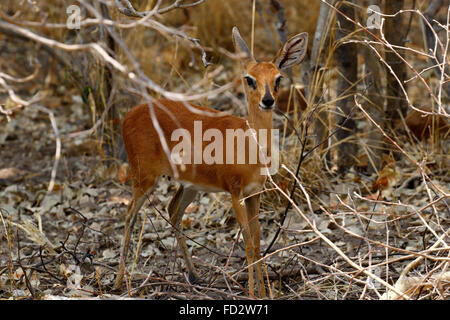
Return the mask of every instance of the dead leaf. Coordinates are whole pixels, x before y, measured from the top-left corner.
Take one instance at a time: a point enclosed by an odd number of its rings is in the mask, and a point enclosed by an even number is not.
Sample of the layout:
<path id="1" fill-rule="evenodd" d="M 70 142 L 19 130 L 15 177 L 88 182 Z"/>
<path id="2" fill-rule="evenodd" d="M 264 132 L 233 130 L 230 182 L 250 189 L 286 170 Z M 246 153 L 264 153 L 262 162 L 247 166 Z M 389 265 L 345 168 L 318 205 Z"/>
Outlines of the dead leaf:
<path id="1" fill-rule="evenodd" d="M 199 208 L 199 206 L 194 204 L 190 204 L 186 209 L 185 212 L 189 214 L 192 213 L 198 212 Z"/>
<path id="2" fill-rule="evenodd" d="M 343 201 L 341 202 L 335 195 L 331 195 L 330 198 L 329 208 L 332 210 L 336 210 L 340 208 L 344 208 L 346 207 L 342 204 L 348 204 L 349 202 L 349 198 L 347 195 L 344 199 L 340 199 Z"/>
<path id="3" fill-rule="evenodd" d="M 380 194 L 379 190 L 376 191 L 376 192 L 368 196 L 363 197 L 364 199 L 371 200 L 379 200 Z"/>
<path id="4" fill-rule="evenodd" d="M 108 259 L 112 258 L 116 256 L 116 251 L 115 251 L 111 249 L 107 249 L 102 252 L 102 254 L 104 259 Z"/>
<path id="5" fill-rule="evenodd" d="M 27 174 L 27 172 L 19 169 L 17 168 L 12 167 L 10 168 L 6 168 L 0 169 L 0 180 L 4 179 L 7 180 L 14 180 L 19 178 L 22 177 Z"/>
<path id="6" fill-rule="evenodd" d="M 188 218 L 186 220 L 185 218 L 182 222 L 183 229 L 184 228 L 190 228 L 190 227 L 192 223 L 192 219 Z"/>
<path id="7" fill-rule="evenodd" d="M 398 171 L 394 163 L 389 163 L 391 164 L 386 165 L 380 172 L 378 179 L 373 183 L 372 187 L 374 190 L 385 189 L 394 185 L 397 183 L 399 176 Z"/>

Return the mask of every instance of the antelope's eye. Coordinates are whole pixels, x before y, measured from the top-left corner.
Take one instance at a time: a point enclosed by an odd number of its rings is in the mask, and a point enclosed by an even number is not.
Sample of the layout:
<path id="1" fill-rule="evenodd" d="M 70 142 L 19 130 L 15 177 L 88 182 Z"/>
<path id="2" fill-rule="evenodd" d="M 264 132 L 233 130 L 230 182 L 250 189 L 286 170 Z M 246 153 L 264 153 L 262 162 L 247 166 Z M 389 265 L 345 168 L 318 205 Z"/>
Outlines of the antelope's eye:
<path id="1" fill-rule="evenodd" d="M 247 85 L 253 89 L 254 91 L 256 88 L 256 80 L 253 78 L 249 76 L 246 76 L 245 79 L 247 83 Z"/>
<path id="2" fill-rule="evenodd" d="M 277 91 L 279 90 L 280 83 L 282 78 L 282 76 L 278 76 L 275 81 L 275 85 L 274 90 Z"/>

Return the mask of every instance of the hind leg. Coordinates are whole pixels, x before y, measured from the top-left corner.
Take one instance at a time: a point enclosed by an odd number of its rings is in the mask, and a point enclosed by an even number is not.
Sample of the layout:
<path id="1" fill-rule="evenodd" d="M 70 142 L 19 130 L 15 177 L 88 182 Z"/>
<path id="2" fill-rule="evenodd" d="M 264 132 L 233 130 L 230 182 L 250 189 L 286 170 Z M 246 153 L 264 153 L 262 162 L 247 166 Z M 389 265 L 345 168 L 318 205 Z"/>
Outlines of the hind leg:
<path id="1" fill-rule="evenodd" d="M 187 188 L 181 185 L 174 196 L 171 200 L 168 207 L 168 211 L 170 216 L 171 224 L 176 236 L 178 245 L 181 251 L 186 264 L 188 270 L 189 280 L 190 284 L 195 283 L 198 278 L 186 243 L 185 237 L 182 231 L 182 227 L 181 222 L 186 208 L 195 198 L 197 191 L 193 189 Z"/>
<path id="2" fill-rule="evenodd" d="M 133 198 L 127 209 L 124 233 L 122 240 L 120 252 L 120 256 L 119 271 L 117 275 L 115 284 L 114 289 L 119 289 L 122 284 L 125 271 L 127 254 L 130 242 L 131 233 L 137 218 L 137 214 L 147 198 L 149 191 L 153 186 L 154 182 L 152 178 L 151 182 L 147 183 L 145 188 L 134 188 L 133 193 Z"/>

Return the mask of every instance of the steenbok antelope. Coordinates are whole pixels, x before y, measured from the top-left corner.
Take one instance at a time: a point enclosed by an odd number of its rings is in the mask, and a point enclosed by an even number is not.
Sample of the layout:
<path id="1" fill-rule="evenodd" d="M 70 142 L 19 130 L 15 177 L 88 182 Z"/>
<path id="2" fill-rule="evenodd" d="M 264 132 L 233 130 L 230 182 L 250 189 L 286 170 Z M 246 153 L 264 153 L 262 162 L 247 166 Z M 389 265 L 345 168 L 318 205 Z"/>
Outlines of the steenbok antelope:
<path id="1" fill-rule="evenodd" d="M 271 147 L 273 123 L 272 111 L 275 107 L 282 71 L 301 62 L 306 53 L 308 38 L 307 33 L 298 34 L 288 40 L 270 63 L 256 61 L 235 26 L 232 32 L 234 46 L 241 59 L 244 75 L 245 90 L 248 102 L 248 118 L 243 118 L 224 114 L 208 108 L 171 100 L 157 100 L 149 104 L 138 105 L 127 113 L 124 119 L 122 132 L 130 166 L 133 189 L 133 198 L 127 210 L 124 234 L 122 242 L 120 268 L 116 280 L 116 289 L 122 285 L 131 232 L 138 212 L 143 204 L 159 176 L 166 175 L 173 177 L 180 182 L 180 186 L 168 206 L 171 223 L 187 267 L 190 281 L 194 282 L 197 277 L 182 229 L 181 221 L 186 208 L 192 202 L 199 191 L 214 192 L 227 192 L 231 194 L 233 208 L 244 237 L 246 254 L 249 267 L 249 294 L 254 297 L 254 283 L 255 277 L 259 296 L 264 298 L 266 294 L 261 263 L 253 263 L 260 259 L 260 230 L 258 218 L 260 203 L 260 194 L 267 177 L 261 172 L 268 167 L 266 163 L 251 161 L 252 155 L 251 141 L 258 141 L 259 152 L 263 148 L 265 153 L 269 158 L 274 151 Z M 244 146 L 234 145 L 234 138 L 240 138 L 235 132 L 246 132 Z M 178 138 L 184 138 L 182 149 L 173 139 L 175 131 Z M 203 141 L 196 143 L 193 138 L 200 131 Z M 228 139 L 223 145 L 224 137 L 229 137 L 229 131 L 234 132 L 231 136 L 231 147 Z M 213 159 L 203 159 L 208 152 Z M 169 157 L 167 150 L 175 150 L 179 153 L 172 152 Z M 204 140 L 211 141 L 215 140 L 207 145 Z M 195 161 L 190 161 L 192 153 Z"/>

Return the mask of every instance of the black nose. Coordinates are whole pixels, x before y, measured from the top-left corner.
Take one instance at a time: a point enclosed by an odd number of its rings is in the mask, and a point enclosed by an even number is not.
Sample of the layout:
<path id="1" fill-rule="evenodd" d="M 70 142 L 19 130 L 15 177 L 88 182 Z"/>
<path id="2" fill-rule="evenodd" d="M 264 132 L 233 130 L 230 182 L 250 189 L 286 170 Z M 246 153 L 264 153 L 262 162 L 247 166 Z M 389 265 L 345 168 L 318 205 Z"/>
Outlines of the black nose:
<path id="1" fill-rule="evenodd" d="M 270 109 L 273 107 L 274 103 L 275 102 L 273 97 L 270 92 L 270 89 L 268 83 L 266 83 L 265 92 L 265 93 L 262 100 L 263 107 L 265 107 L 265 109 Z"/>
<path id="2" fill-rule="evenodd" d="M 265 106 L 269 108 L 273 106 L 274 104 L 274 99 L 271 97 L 264 97 L 262 101 L 264 105 Z"/>

